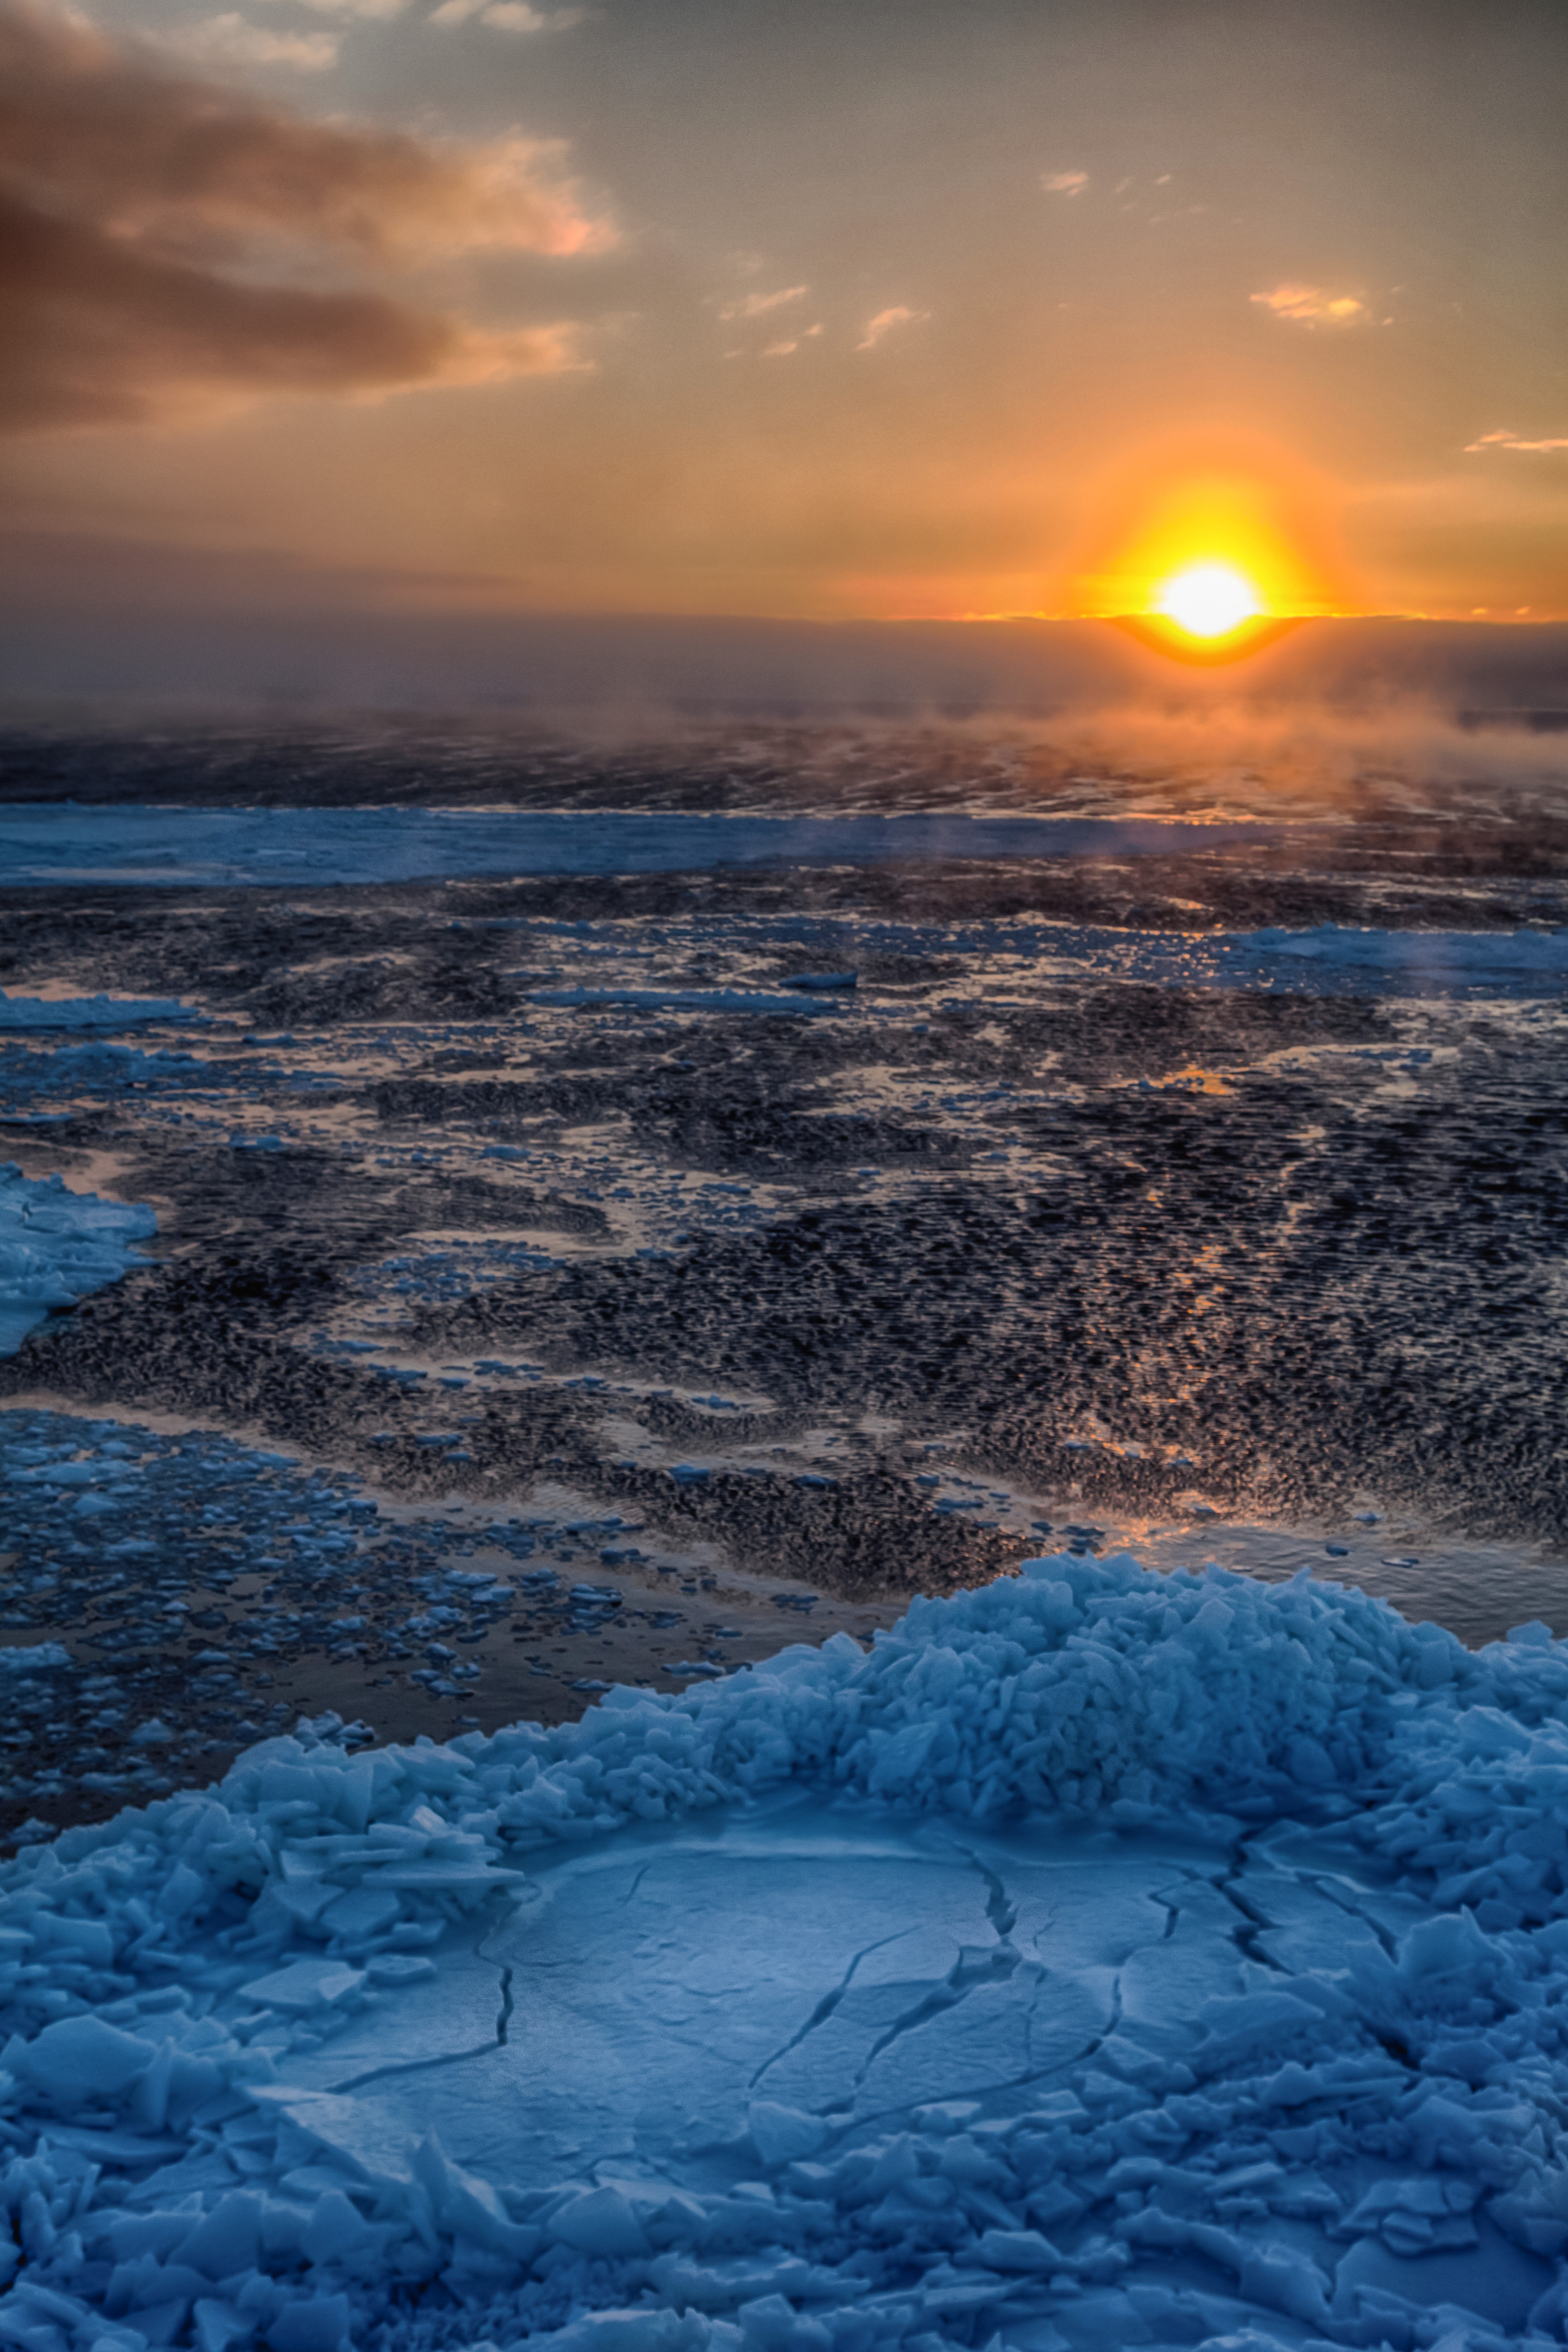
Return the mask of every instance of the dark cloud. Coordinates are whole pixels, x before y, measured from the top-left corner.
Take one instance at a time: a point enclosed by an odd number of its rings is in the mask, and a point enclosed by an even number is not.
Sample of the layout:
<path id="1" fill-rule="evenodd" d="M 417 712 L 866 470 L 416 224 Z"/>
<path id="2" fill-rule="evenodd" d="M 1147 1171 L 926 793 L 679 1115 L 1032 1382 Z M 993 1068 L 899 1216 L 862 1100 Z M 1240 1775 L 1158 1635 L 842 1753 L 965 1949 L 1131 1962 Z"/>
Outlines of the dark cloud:
<path id="1" fill-rule="evenodd" d="M 576 363 L 569 328 L 483 331 L 365 283 L 321 290 L 324 268 L 378 268 L 482 248 L 570 255 L 604 247 L 612 233 L 583 210 L 553 145 L 520 139 L 446 152 L 402 135 L 308 121 L 199 80 L 165 72 L 79 24 L 15 4 L 0 6 L 0 299 L 8 326 L 0 352 L 0 429 L 11 432 L 132 421 L 270 392 L 362 392 L 553 370 Z"/>

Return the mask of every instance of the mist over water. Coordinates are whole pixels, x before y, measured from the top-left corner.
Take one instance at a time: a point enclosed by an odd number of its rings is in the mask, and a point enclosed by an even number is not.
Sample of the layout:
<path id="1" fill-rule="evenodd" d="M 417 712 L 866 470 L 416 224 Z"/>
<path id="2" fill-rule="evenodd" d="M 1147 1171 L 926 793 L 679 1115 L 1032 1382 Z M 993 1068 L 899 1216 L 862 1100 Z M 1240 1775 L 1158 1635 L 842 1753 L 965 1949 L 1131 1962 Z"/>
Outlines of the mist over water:
<path id="1" fill-rule="evenodd" d="M 1042 715 L 836 712 L 717 714 L 628 708 L 435 712 L 140 709 L 123 707 L 0 712 L 0 803 L 228 807 L 446 806 L 827 818 L 928 814 L 1437 828 L 1450 849 L 1473 827 L 1479 850 L 1493 827 L 1554 828 L 1568 793 L 1568 727 L 1554 709 L 1461 715 L 1427 698 L 1346 710 L 1320 698 L 1258 702 L 1212 692 L 1199 703 L 1129 698 Z"/>

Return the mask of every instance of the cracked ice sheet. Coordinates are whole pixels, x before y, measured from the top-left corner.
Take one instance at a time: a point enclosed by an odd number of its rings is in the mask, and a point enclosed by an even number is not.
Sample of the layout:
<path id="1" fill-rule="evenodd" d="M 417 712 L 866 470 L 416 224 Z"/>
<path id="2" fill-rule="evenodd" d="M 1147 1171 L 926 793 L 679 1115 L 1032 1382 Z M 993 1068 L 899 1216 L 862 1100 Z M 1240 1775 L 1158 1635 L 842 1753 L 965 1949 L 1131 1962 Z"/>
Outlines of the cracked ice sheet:
<path id="1" fill-rule="evenodd" d="M 951 1824 L 789 1795 L 752 1812 L 674 1830 L 627 1831 L 603 1846 L 542 1863 L 524 1906 L 479 1945 L 447 1948 L 438 1977 L 289 2068 L 289 2082 L 349 2098 L 331 2121 L 301 2106 L 309 2128 L 375 2172 L 394 2172 L 422 2132 L 435 2127 L 449 2157 L 489 2178 L 531 2189 L 582 2165 L 625 2164 L 699 2186 L 745 2133 L 755 2100 L 803 2110 L 839 2132 L 905 2123 L 915 2106 L 1048 2088 L 1093 2053 L 1115 2022 L 1154 2053 L 1190 2039 L 1201 2001 L 1243 1990 L 1236 1931 L 1249 1920 L 1209 1882 L 1230 1868 L 1229 1849 L 1087 1833 L 955 1834 Z M 506 2042 L 495 2038 L 501 1973 L 511 1970 Z M 1344 1913 L 1320 1899 L 1331 1932 L 1344 1933 Z"/>

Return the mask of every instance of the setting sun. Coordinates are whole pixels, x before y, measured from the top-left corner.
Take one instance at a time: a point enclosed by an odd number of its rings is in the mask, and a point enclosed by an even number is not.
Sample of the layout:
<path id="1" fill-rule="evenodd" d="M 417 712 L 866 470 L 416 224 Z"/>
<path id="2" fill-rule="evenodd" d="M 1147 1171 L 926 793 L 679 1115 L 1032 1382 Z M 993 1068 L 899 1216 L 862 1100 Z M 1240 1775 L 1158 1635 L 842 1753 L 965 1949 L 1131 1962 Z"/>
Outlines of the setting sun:
<path id="1" fill-rule="evenodd" d="M 1215 562 L 1192 566 L 1163 583 L 1157 593 L 1154 610 L 1194 635 L 1210 639 L 1226 634 L 1260 614 L 1264 606 L 1249 582 L 1230 566 Z"/>

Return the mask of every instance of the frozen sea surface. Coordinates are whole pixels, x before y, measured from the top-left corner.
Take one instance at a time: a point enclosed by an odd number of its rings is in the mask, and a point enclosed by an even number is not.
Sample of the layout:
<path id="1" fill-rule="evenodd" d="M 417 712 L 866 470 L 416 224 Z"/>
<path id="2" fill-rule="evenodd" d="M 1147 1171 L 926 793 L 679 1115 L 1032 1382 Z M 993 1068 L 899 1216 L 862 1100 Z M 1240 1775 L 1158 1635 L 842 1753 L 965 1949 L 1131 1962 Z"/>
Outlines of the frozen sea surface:
<path id="1" fill-rule="evenodd" d="M 376 883 L 497 874 L 637 874 L 784 862 L 818 864 L 915 858 L 1169 855 L 1278 835 L 1280 827 L 1151 818 L 929 815 L 784 817 L 624 811 L 573 813 L 452 808 L 187 809 L 137 805 L 94 809 L 50 803 L 0 810 L 0 854 L 15 883 L 86 880 L 183 885 Z"/>
<path id="2" fill-rule="evenodd" d="M 331 1719 L 248 1751 L 221 1783 L 26 1851 L 0 1878 L 5 2304 L 0 2338 L 37 2351 L 510 2346 L 529 2337 L 562 2352 L 817 2352 L 955 2344 L 1079 2352 L 1138 2346 L 1469 2347 L 1563 2341 L 1568 2306 L 1568 1653 L 1535 1624 L 1478 1654 L 1361 1595 L 1058 1556 L 949 1601 L 920 1601 L 867 1653 L 844 1636 L 671 1697 L 616 1687 L 579 1723 L 351 1755 Z"/>

